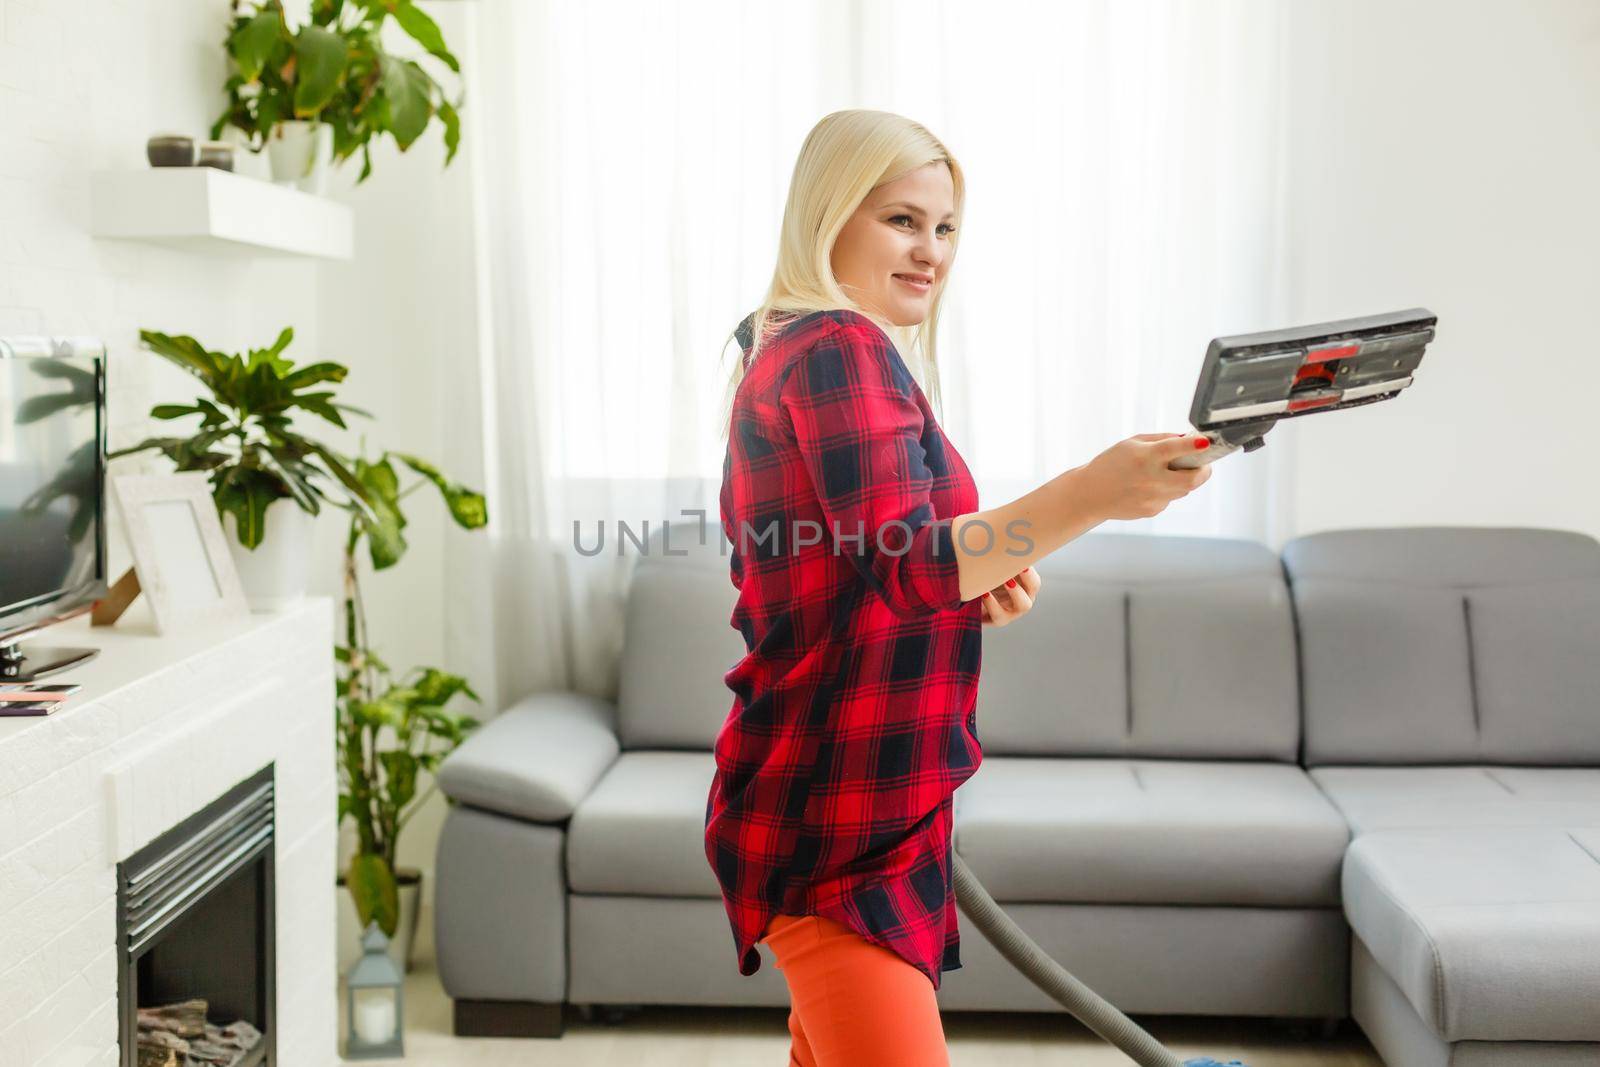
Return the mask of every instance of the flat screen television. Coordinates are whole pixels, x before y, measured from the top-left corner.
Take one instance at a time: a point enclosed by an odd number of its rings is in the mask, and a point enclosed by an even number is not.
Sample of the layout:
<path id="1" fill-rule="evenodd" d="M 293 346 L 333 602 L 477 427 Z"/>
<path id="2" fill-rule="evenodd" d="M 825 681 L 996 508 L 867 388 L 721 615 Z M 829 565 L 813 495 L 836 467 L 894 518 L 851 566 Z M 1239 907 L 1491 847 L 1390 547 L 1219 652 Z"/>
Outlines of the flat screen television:
<path id="1" fill-rule="evenodd" d="M 106 356 L 104 344 L 92 338 L 0 337 L 0 681 L 27 681 L 81 663 L 96 654 L 94 649 L 49 648 L 20 644 L 21 638 L 90 609 L 108 591 L 106 549 Z"/>

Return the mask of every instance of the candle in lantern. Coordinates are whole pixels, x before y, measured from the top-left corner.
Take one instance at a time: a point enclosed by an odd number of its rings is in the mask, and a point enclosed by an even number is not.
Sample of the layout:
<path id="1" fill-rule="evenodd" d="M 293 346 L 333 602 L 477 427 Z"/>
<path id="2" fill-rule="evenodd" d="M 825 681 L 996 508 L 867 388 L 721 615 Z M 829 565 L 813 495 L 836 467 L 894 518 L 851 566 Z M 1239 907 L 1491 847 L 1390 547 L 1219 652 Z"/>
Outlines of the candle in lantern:
<path id="1" fill-rule="evenodd" d="M 388 1041 L 394 1036 L 395 1024 L 395 1006 L 393 1000 L 386 997 L 360 998 L 356 1004 L 355 1031 L 362 1041 L 372 1045 Z"/>

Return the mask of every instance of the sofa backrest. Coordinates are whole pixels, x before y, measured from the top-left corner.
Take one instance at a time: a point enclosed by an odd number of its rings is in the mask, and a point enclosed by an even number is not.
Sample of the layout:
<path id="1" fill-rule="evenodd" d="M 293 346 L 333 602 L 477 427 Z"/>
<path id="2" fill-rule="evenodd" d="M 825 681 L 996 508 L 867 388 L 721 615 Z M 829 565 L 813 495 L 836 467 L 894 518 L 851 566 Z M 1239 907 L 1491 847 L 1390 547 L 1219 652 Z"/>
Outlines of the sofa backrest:
<path id="1" fill-rule="evenodd" d="M 1248 540 L 1091 532 L 1036 564 L 1043 581 L 1040 598 L 1026 619 L 1010 626 L 985 630 L 975 732 L 986 755 L 1061 755 L 1296 760 L 1299 737 L 1293 618 L 1280 561 L 1265 545 Z"/>
<path id="2" fill-rule="evenodd" d="M 1279 559 L 1261 543 L 1222 538 L 1090 533 L 1036 564 L 1047 585 L 1025 623 L 985 630 L 975 730 L 986 754 L 1180 757 L 1294 760 L 1300 745 L 1292 613 Z M 722 678 L 746 652 L 742 638 L 728 623 L 738 594 L 729 577 L 729 551 L 714 534 L 704 547 L 675 526 L 671 548 L 687 555 L 665 555 L 658 532 L 637 559 L 629 586 L 618 695 L 621 747 L 710 750 L 733 700 Z"/>
<path id="3" fill-rule="evenodd" d="M 1282 550 L 1298 620 L 1306 763 L 1461 763 L 1592 764 L 1600 761 L 1600 541 L 1576 532 L 1525 528 L 1418 527 L 1329 531 L 1292 539 Z"/>
<path id="4" fill-rule="evenodd" d="M 715 527 L 708 529 L 705 546 L 697 544 L 698 533 L 692 525 L 673 523 L 670 536 L 670 556 L 663 551 L 661 531 L 651 537 L 644 552 L 628 546 L 636 558 L 628 588 L 618 686 L 618 740 L 623 749 L 653 748 L 711 750 L 734 701 L 723 677 L 746 653 L 744 639 L 729 623 L 739 593 L 730 578 L 731 552 Z"/>

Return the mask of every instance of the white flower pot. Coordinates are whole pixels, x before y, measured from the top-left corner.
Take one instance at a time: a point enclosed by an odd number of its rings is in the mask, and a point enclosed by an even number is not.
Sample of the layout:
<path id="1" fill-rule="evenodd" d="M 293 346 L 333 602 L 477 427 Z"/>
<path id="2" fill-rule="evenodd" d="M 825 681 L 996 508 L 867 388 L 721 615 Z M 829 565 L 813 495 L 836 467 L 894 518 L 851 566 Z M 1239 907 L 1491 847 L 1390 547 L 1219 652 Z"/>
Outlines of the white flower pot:
<path id="1" fill-rule="evenodd" d="M 309 587 L 314 518 L 290 497 L 280 497 L 269 504 L 264 513 L 263 538 L 253 551 L 238 541 L 236 517 L 230 512 L 223 513 L 222 520 L 228 546 L 248 603 L 253 612 L 272 612 L 295 606 L 302 601 Z"/>
<path id="2" fill-rule="evenodd" d="M 324 192 L 326 175 L 332 164 L 333 131 L 330 125 L 319 121 L 287 120 L 274 125 L 267 136 L 267 152 L 274 182 L 291 185 L 304 191 L 320 195 Z"/>
<path id="3" fill-rule="evenodd" d="M 234 173 L 264 181 L 270 180 L 269 160 L 266 153 L 252 147 L 250 136 L 236 126 L 229 125 L 224 128 L 221 139 L 233 145 L 235 158 Z"/>

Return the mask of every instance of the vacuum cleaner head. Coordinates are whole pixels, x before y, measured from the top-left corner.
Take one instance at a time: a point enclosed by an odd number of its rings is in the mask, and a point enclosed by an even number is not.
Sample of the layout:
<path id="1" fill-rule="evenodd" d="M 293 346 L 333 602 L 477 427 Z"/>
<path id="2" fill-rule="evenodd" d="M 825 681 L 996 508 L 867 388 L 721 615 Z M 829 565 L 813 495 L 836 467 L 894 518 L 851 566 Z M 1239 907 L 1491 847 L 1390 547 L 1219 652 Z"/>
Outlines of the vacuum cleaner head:
<path id="1" fill-rule="evenodd" d="M 1174 462 L 1173 467 L 1197 467 L 1237 450 L 1252 451 L 1263 444 L 1263 435 L 1281 419 L 1357 406 L 1391 398 L 1409 385 L 1433 335 L 1437 317 L 1425 309 L 1414 309 L 1279 330 L 1217 338 L 1208 347 L 1190 410 L 1191 425 L 1211 438 L 1212 447 Z"/>

